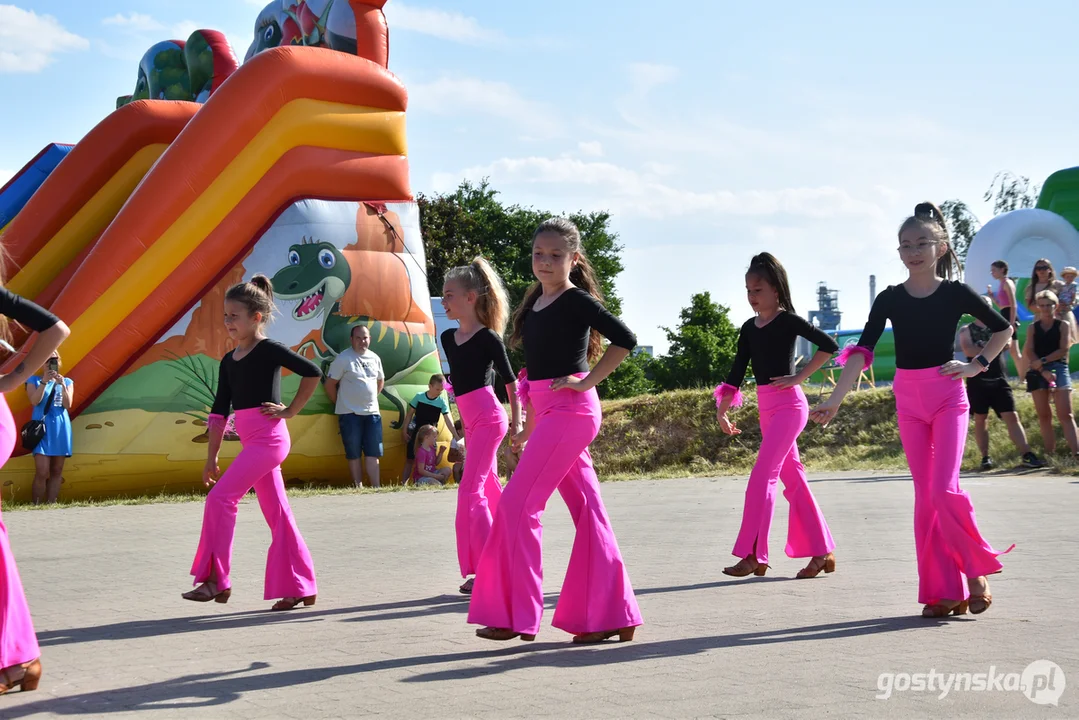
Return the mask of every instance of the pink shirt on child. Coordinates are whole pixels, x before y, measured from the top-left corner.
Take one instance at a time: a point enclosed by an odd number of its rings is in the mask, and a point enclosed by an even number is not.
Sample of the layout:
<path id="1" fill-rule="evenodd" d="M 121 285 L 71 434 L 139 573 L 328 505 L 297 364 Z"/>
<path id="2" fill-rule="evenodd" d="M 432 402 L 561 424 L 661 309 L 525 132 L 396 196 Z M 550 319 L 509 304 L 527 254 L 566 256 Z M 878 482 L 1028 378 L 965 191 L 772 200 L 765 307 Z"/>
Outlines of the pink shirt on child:
<path id="1" fill-rule="evenodd" d="M 421 445 L 416 447 L 415 452 L 415 458 L 413 472 L 413 481 L 425 477 L 420 474 L 420 469 L 430 473 L 434 472 L 436 468 L 436 448 L 428 450 Z"/>

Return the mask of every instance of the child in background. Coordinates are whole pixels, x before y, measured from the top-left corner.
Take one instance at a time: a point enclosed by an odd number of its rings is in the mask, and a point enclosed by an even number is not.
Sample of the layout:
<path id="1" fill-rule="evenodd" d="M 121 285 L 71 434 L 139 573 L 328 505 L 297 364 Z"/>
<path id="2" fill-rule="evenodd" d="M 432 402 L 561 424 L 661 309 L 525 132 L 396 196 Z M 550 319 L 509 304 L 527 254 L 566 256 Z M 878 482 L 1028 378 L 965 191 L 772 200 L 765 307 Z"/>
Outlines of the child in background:
<path id="1" fill-rule="evenodd" d="M 455 446 L 452 446 L 447 456 L 448 460 L 453 463 L 452 470 L 452 476 L 455 483 L 460 484 L 463 474 L 464 461 L 466 452 L 463 444 L 459 443 Z M 459 418 L 453 425 L 459 437 L 464 437 L 464 424 Z"/>
<path id="2" fill-rule="evenodd" d="M 423 425 L 416 432 L 415 460 L 412 472 L 412 480 L 415 485 L 436 483 L 445 484 L 451 472 L 451 468 L 438 468 L 445 452 L 445 446 L 436 448 L 437 430 L 431 425 Z"/>
<path id="3" fill-rule="evenodd" d="M 406 484 L 413 475 L 413 467 L 416 448 L 418 444 L 418 429 L 428 424 L 437 429 L 439 419 L 443 418 L 453 437 L 455 444 L 460 439 L 451 417 L 449 407 L 442 395 L 445 388 L 445 377 L 439 373 L 430 377 L 428 390 L 415 395 L 410 402 L 410 406 L 402 424 L 402 435 L 406 448 L 406 460 L 401 478 L 402 484 Z"/>
<path id="4" fill-rule="evenodd" d="M 1058 294 L 1060 303 L 1067 307 L 1068 312 L 1074 310 L 1077 302 L 1077 292 L 1079 292 L 1079 283 L 1075 282 L 1079 274 L 1075 267 L 1070 266 L 1063 268 L 1061 274 L 1063 281 L 1063 286 Z"/>

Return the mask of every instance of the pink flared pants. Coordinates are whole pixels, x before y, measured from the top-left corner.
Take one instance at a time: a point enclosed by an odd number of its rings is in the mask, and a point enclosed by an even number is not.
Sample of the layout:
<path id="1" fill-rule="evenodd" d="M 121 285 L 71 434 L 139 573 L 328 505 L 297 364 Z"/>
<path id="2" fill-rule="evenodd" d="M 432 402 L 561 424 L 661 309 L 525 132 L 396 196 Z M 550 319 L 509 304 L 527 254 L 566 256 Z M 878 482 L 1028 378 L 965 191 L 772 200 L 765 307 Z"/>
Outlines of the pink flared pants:
<path id="1" fill-rule="evenodd" d="M 599 485 L 587 447 L 598 433 L 601 421 L 600 403 L 595 389 L 582 393 L 568 389 L 550 391 L 550 379 L 530 382 L 530 402 L 537 421 L 516 470 L 502 494 L 489 537 L 480 558 L 470 602 L 468 622 L 528 634 L 538 633 L 543 609 L 542 530 L 541 517 L 549 498 L 557 488 L 566 504 L 577 529 L 570 560 L 553 619 L 552 625 L 575 635 L 641 625 L 641 615 L 614 534 L 600 496 Z"/>
<path id="2" fill-rule="evenodd" d="M 808 403 L 801 387 L 781 389 L 766 385 L 757 387 L 758 402 L 762 440 L 757 461 L 749 477 L 746 490 L 742 523 L 732 553 L 740 559 L 754 554 L 758 562 L 767 564 L 769 556 L 768 539 L 776 502 L 777 480 L 782 480 L 784 488 L 783 494 L 790 506 L 785 552 L 791 559 L 825 555 L 833 550 L 835 545 L 824 517 L 809 487 L 804 466 L 800 461 L 797 440 L 808 421 Z"/>
<path id="3" fill-rule="evenodd" d="M 200 540 L 191 571 L 196 584 L 207 581 L 212 575 L 220 590 L 231 587 L 230 575 L 232 548 L 239 502 L 253 486 L 272 537 L 268 553 L 265 573 L 264 598 L 304 597 L 317 594 L 313 561 L 297 526 L 287 499 L 280 466 L 290 451 L 290 439 L 285 421 L 264 417 L 258 407 L 235 412 L 235 425 L 244 447 L 207 496 Z"/>
<path id="4" fill-rule="evenodd" d="M 969 405 L 963 382 L 941 375 L 938 368 L 914 370 L 897 369 L 893 389 L 895 394 L 900 435 L 913 480 L 915 497 L 914 524 L 919 580 L 919 603 L 930 604 L 943 600 L 962 601 L 969 595 L 965 580 L 999 572 L 1002 567 L 997 556 L 1011 550 L 1014 545 L 1002 552 L 994 550 L 982 536 L 977 526 L 974 509 L 969 495 L 959 487 L 959 474 L 968 428 Z"/>
<path id="5" fill-rule="evenodd" d="M 464 425 L 466 453 L 458 495 L 455 523 L 458 560 L 462 577 L 474 574 L 483 548 L 489 535 L 502 490 L 497 471 L 497 451 L 508 430 L 508 419 L 504 409 L 497 399 L 491 387 L 486 386 L 455 398 Z"/>
<path id="6" fill-rule="evenodd" d="M 0 670 L 38 659 L 40 652 L 27 603 L 10 544 L 6 528 L 0 516 Z M 0 466 L 6 463 L 14 449 L 17 435 L 14 421 L 5 399 L 0 394 Z"/>

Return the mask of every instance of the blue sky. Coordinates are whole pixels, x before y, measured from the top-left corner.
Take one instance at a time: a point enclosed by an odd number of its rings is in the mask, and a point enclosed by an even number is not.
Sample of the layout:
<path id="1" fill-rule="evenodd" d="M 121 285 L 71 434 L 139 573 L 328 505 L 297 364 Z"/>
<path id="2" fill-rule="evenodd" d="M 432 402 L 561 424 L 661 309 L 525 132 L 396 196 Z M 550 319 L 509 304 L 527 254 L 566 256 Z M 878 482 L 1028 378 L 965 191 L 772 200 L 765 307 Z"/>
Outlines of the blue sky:
<path id="1" fill-rule="evenodd" d="M 555 211 L 609 209 L 625 247 L 626 271 L 618 282 L 626 319 L 643 343 L 665 348 L 659 325 L 673 325 L 692 293 L 705 290 L 731 308 L 736 323 L 749 316 L 741 277 L 752 253 L 769 250 L 787 266 L 798 311 L 813 309 L 819 280 L 839 289 L 845 327 L 858 327 L 869 312 L 868 275 L 876 273 L 879 287 L 903 280 L 894 231 L 916 201 L 964 198 L 984 221 L 990 216 L 980 196 L 998 170 L 1009 169 L 1040 182 L 1054 170 L 1078 164 L 1075 123 L 1079 106 L 1071 78 L 1079 62 L 1074 26 L 1079 10 L 1070 2 L 949 2 L 868 3 L 594 2 L 559 0 L 531 3 L 496 0 L 390 0 L 386 10 L 391 32 L 390 69 L 403 78 L 410 91 L 409 135 L 413 190 L 421 192 L 452 190 L 462 178 L 488 177 L 505 200 Z M 0 153 L 0 182 L 49 142 L 75 142 L 114 108 L 115 97 L 133 90 L 138 59 L 150 44 L 204 27 L 225 31 L 242 58 L 262 3 L 245 0 L 146 0 L 91 2 L 18 0 L 0 6 L 0 95 L 4 100 Z"/>

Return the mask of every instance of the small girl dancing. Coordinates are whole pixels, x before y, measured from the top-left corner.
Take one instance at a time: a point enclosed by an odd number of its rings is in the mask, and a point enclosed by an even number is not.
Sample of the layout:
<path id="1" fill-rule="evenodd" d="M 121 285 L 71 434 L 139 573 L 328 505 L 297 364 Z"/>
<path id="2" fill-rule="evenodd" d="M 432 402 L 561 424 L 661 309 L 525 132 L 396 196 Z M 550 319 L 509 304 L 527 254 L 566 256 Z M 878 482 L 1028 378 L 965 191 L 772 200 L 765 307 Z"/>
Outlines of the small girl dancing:
<path id="1" fill-rule="evenodd" d="M 285 420 L 298 414 L 316 390 L 321 374 L 318 366 L 265 335 L 265 326 L 273 311 L 271 282 L 265 275 L 255 275 L 250 281 L 229 287 L 224 302 L 224 322 L 230 337 L 237 346 L 221 360 L 217 392 L 208 423 L 209 439 L 208 459 L 202 476 L 205 486 L 213 486 L 206 499 L 201 537 L 191 571 L 199 587 L 182 595 L 185 600 L 227 602 L 231 594 L 230 567 L 238 504 L 253 486 L 272 536 L 267 558 L 264 591 L 264 599 L 281 598 L 271 609 L 289 610 L 300 604 L 314 605 L 317 590 L 313 565 L 307 546 L 301 536 L 288 503 L 280 467 L 288 455 L 291 443 Z M 218 466 L 218 456 L 230 407 L 235 411 L 235 423 L 243 448 L 222 476 Z M 297 393 L 289 406 L 281 404 L 280 378 L 282 366 L 302 377 Z"/>
<path id="2" fill-rule="evenodd" d="M 552 218 L 540 224 L 533 236 L 532 265 L 537 282 L 529 289 L 514 318 L 512 342 L 523 343 L 526 361 L 520 389 L 526 410 L 526 428 L 514 438 L 515 446 L 527 442 L 513 476 L 505 488 L 477 569 L 467 621 L 482 625 L 476 635 L 490 640 L 534 640 L 543 613 L 541 515 L 552 493 L 558 489 L 574 521 L 576 534 L 565 579 L 554 615 L 553 625 L 574 635 L 574 643 L 597 643 L 616 636 L 622 641 L 631 640 L 642 619 L 602 500 L 588 447 L 599 431 L 602 412 L 595 387 L 627 357 L 636 344 L 635 335 L 603 306 L 598 284 L 583 251 L 578 227 L 564 218 Z M 601 333 L 612 342 L 604 352 L 600 338 Z"/>
<path id="3" fill-rule="evenodd" d="M 794 313 L 785 269 L 772 255 L 764 252 L 753 257 L 745 277 L 748 300 L 756 315 L 741 327 L 736 356 L 726 382 L 716 387 L 717 419 L 722 431 L 733 436 L 741 432 L 727 416 L 728 408 L 742 405 L 741 388 L 748 364 L 752 362 L 757 390 L 762 440 L 758 458 L 747 483 L 742 523 L 732 554 L 742 559 L 736 565 L 723 569 L 724 574 L 741 577 L 752 574 L 763 576 L 769 566 L 768 538 L 775 508 L 777 479 L 784 481 L 784 496 L 790 504 L 786 554 L 793 558 L 811 557 L 809 564 L 797 573 L 797 578 L 811 578 L 835 570 L 834 543 L 822 513 L 808 485 L 804 465 L 800 462 L 797 439 L 808 421 L 809 407 L 800 385 L 824 365 L 839 348 L 835 340 Z M 794 373 L 795 347 L 798 336 L 815 343 L 818 350 L 801 372 Z"/>
<path id="4" fill-rule="evenodd" d="M 924 604 L 922 616 L 932 618 L 987 611 L 992 601 L 986 576 L 1002 571 L 999 555 L 980 534 L 970 496 L 958 485 L 969 420 L 969 403 L 962 379 L 984 372 L 1009 342 L 1013 331 L 1008 321 L 986 304 L 972 289 L 957 279 L 961 265 L 950 245 L 943 213 L 933 203 L 920 203 L 900 227 L 898 250 L 909 276 L 904 283 L 886 288 L 875 300 L 858 345 L 845 348 L 838 361 L 845 366 L 830 398 L 811 412 L 811 419 L 824 425 L 831 421 L 864 367 L 872 362 L 873 350 L 890 319 L 894 333 L 896 373 L 893 386 L 900 436 L 914 482 L 914 527 L 919 580 L 919 602 Z M 953 360 L 955 331 L 964 313 L 973 316 L 994 332 L 979 356 L 967 363 Z"/>
<path id="5" fill-rule="evenodd" d="M 502 491 L 497 470 L 497 451 L 507 433 L 510 423 L 491 386 L 493 368 L 506 386 L 515 435 L 521 432 L 521 409 L 517 394 L 517 383 L 502 338 L 508 319 L 509 302 L 503 283 L 485 259 L 478 257 L 469 265 L 452 268 L 445 276 L 442 302 L 448 319 L 459 321 L 459 328 L 447 330 L 441 336 L 442 346 L 446 354 L 457 404 L 465 430 L 466 455 L 459 487 L 455 522 L 458 560 L 462 577 L 468 579 L 459 589 L 462 594 L 471 594 L 474 580 L 468 576 L 474 574 L 489 534 Z"/>

